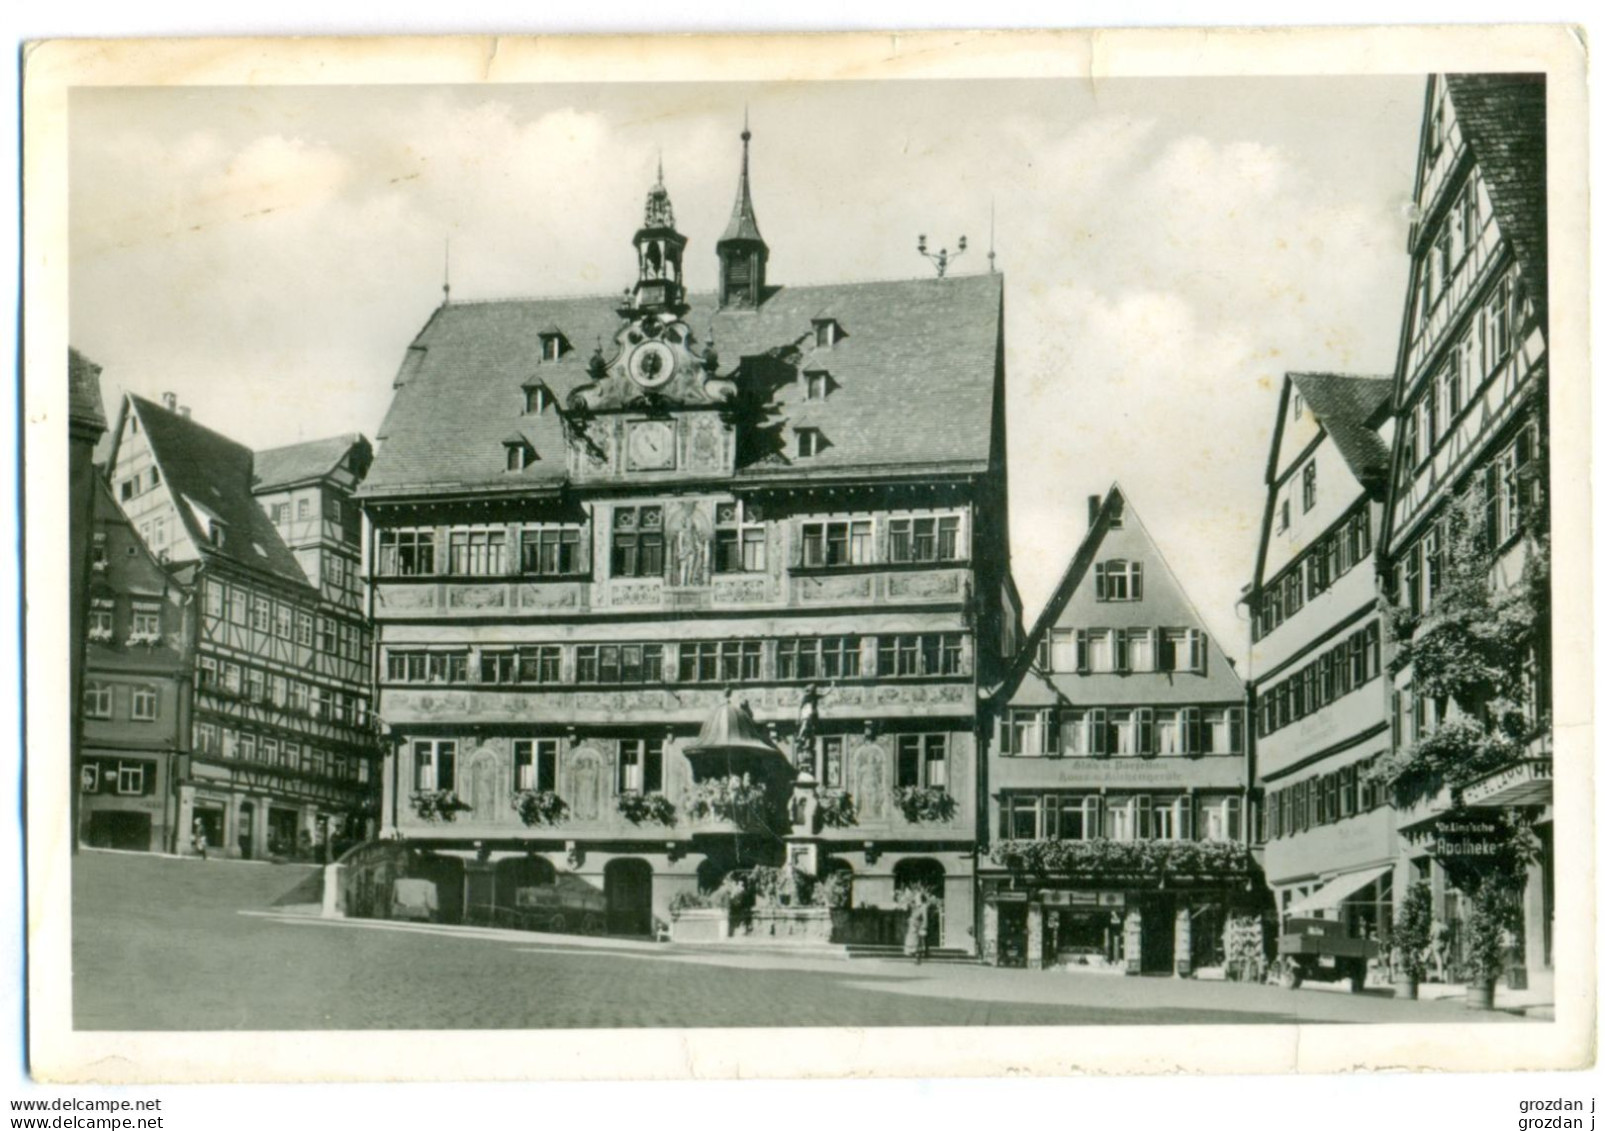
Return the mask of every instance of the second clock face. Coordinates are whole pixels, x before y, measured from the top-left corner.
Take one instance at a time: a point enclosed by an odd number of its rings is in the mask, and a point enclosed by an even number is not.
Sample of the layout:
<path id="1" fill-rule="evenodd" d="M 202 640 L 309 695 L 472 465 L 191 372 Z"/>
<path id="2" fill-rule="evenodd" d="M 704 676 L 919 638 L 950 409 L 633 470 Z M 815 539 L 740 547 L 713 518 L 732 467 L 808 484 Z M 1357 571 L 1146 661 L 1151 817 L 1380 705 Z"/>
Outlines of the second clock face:
<path id="1" fill-rule="evenodd" d="M 660 420 L 636 422 L 630 426 L 628 437 L 629 466 L 633 469 L 644 470 L 660 470 L 673 468 L 675 464 L 675 432 L 672 423 Z"/>
<path id="2" fill-rule="evenodd" d="M 629 376 L 643 389 L 655 389 L 667 383 L 674 376 L 675 358 L 673 351 L 661 341 L 647 341 L 636 347 L 628 362 Z"/>

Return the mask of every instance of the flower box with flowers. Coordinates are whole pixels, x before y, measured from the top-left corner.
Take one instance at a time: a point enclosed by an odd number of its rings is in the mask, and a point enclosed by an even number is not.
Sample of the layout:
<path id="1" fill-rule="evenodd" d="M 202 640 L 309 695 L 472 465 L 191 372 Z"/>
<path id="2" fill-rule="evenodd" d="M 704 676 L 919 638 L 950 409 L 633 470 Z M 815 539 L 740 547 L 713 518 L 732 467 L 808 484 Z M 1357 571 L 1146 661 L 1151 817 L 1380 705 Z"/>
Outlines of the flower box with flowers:
<path id="1" fill-rule="evenodd" d="M 161 642 L 161 633 L 154 633 L 134 632 L 129 635 L 126 642 L 128 647 L 143 646 L 153 646 Z"/>
<path id="2" fill-rule="evenodd" d="M 471 808 L 452 790 L 420 790 L 412 793 L 409 798 L 409 802 L 415 813 L 422 821 L 452 821 L 458 811 Z"/>
<path id="3" fill-rule="evenodd" d="M 645 793 L 635 790 L 624 790 L 616 799 L 616 811 L 633 824 L 654 823 L 664 826 L 675 824 L 676 813 L 674 805 L 660 793 Z"/>
<path id="4" fill-rule="evenodd" d="M 937 823 L 949 821 L 957 814 L 957 802 L 944 788 L 932 786 L 902 786 L 894 791 L 894 801 L 907 821 L 914 823 Z"/>
<path id="5" fill-rule="evenodd" d="M 551 826 L 561 823 L 569 808 L 566 802 L 551 790 L 521 790 L 514 793 L 511 800 L 512 807 L 526 826 Z"/>
<path id="6" fill-rule="evenodd" d="M 92 627 L 88 629 L 87 638 L 91 643 L 110 643 L 113 638 L 113 634 L 110 628 L 102 627 Z"/>
<path id="7" fill-rule="evenodd" d="M 852 795 L 844 789 L 827 789 L 818 792 L 816 809 L 821 827 L 839 829 L 853 827 L 858 824 L 856 810 Z"/>

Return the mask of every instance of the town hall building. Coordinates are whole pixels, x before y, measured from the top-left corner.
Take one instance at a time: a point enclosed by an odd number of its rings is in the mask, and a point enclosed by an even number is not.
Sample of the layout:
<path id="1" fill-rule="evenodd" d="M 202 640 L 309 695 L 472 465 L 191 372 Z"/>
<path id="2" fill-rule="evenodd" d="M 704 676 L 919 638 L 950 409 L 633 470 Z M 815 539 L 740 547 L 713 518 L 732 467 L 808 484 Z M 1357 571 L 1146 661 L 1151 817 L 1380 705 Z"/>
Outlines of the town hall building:
<path id="1" fill-rule="evenodd" d="M 605 897 L 605 929 L 640 934 L 669 919 L 676 895 L 712 891 L 729 875 L 760 864 L 847 875 L 854 907 L 887 909 L 916 887 L 940 902 L 932 931 L 941 945 L 973 949 L 977 688 L 998 679 L 1018 613 L 1008 576 L 1002 277 L 996 274 L 794 287 L 776 283 L 752 203 L 745 131 L 734 209 L 716 249 L 720 278 L 714 293 L 687 293 L 686 250 L 660 170 L 634 238 L 638 273 L 625 296 L 443 303 L 408 348 L 361 497 L 369 523 L 365 552 L 378 650 L 376 709 L 387 732 L 384 833 L 428 852 L 444 920 L 493 916 L 531 885 L 581 884 Z"/>

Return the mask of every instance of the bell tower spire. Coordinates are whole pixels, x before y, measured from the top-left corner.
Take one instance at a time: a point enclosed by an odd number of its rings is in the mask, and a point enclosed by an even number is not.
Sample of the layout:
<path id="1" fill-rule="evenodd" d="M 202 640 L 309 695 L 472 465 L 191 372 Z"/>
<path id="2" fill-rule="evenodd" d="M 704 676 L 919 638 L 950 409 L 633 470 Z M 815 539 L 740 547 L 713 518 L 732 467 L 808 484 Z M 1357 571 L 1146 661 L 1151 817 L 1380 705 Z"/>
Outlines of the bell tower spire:
<path id="1" fill-rule="evenodd" d="M 661 151 L 657 163 L 657 179 L 647 195 L 642 226 L 635 234 L 633 242 L 638 254 L 638 279 L 631 293 L 630 305 L 620 314 L 628 318 L 645 313 L 678 316 L 686 311 L 682 267 L 686 238 L 676 230 L 672 203 L 664 183 Z"/>
<path id="2" fill-rule="evenodd" d="M 721 307 L 740 307 L 755 308 L 761 304 L 766 278 L 766 268 L 769 250 L 760 233 L 752 203 L 749 176 L 749 151 L 752 134 L 744 111 L 741 163 L 735 202 L 729 222 L 716 247 L 720 265 L 719 299 Z"/>

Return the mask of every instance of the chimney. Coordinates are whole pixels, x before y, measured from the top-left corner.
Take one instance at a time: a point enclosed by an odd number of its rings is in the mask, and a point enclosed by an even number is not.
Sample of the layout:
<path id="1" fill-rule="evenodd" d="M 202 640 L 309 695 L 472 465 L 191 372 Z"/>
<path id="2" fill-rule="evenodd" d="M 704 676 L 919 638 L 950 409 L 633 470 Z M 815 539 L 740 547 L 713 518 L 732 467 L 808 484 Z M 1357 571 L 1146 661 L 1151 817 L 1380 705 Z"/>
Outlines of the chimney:
<path id="1" fill-rule="evenodd" d="M 161 395 L 161 402 L 164 408 L 172 412 L 178 412 L 178 399 L 175 392 L 163 392 Z"/>
<path id="2" fill-rule="evenodd" d="M 179 406 L 177 410 L 178 413 L 182 418 L 189 419 L 191 414 L 190 406 Z"/>
<path id="3" fill-rule="evenodd" d="M 1088 530 L 1090 531 L 1095 524 L 1098 516 L 1102 501 L 1100 496 L 1095 494 L 1087 496 Z"/>

